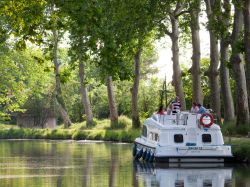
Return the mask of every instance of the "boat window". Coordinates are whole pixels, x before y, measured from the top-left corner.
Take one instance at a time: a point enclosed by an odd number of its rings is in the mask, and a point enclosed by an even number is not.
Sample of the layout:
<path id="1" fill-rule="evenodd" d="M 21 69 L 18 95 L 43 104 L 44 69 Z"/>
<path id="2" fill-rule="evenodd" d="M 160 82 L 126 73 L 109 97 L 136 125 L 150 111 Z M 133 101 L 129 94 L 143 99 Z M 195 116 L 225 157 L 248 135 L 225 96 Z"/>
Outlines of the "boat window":
<path id="1" fill-rule="evenodd" d="M 203 182 L 203 187 L 212 187 L 212 180 L 208 179 L 205 179 Z"/>
<path id="2" fill-rule="evenodd" d="M 159 135 L 156 133 L 150 132 L 149 135 L 149 137 L 148 137 L 150 140 L 158 142 L 159 140 Z"/>
<path id="3" fill-rule="evenodd" d="M 174 137 L 174 142 L 177 143 L 183 143 L 183 135 L 181 134 L 175 134 Z"/>
<path id="4" fill-rule="evenodd" d="M 144 124 L 143 126 L 142 132 L 142 136 L 147 137 L 147 128 Z"/>
<path id="5" fill-rule="evenodd" d="M 211 134 L 202 134 L 202 142 L 207 143 L 211 143 Z"/>
<path id="6" fill-rule="evenodd" d="M 224 187 L 232 187 L 233 186 L 232 183 L 232 179 L 225 179 Z"/>
<path id="7" fill-rule="evenodd" d="M 184 187 L 184 180 L 176 180 L 175 183 L 175 187 Z"/>
<path id="8" fill-rule="evenodd" d="M 153 133 L 151 131 L 149 134 L 149 138 L 150 140 L 154 140 Z"/>
<path id="9" fill-rule="evenodd" d="M 155 134 L 155 141 L 159 141 L 159 135 L 157 134 Z"/>

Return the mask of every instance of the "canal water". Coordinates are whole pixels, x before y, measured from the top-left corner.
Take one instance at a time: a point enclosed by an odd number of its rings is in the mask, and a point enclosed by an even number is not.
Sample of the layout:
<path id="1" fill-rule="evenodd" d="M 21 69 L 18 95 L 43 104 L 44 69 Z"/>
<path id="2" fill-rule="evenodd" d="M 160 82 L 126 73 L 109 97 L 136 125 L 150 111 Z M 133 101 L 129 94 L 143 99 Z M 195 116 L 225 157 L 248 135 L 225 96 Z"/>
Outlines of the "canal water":
<path id="1" fill-rule="evenodd" d="M 0 187 L 48 187 L 52 186 L 59 187 L 128 187 L 194 187 L 225 187 L 242 187 L 247 186 L 250 182 L 250 167 L 243 165 L 225 166 L 220 164 L 216 165 L 211 164 L 207 165 L 202 164 L 196 165 L 181 165 L 155 164 L 140 162 L 134 162 L 131 153 L 132 144 L 124 144 L 95 142 L 81 141 L 77 142 L 73 141 L 55 141 L 21 140 L 0 140 Z"/>

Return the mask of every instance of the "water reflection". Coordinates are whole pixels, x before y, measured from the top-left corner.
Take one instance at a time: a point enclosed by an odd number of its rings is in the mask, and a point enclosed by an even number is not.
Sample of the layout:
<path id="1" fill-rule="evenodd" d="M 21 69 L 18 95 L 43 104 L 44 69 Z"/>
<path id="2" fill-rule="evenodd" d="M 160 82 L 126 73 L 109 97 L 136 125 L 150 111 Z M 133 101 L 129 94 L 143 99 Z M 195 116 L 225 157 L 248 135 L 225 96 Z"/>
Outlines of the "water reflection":
<path id="1" fill-rule="evenodd" d="M 221 167 L 221 164 L 206 164 L 208 165 L 200 164 L 164 164 L 166 165 L 161 164 L 157 164 L 138 162 L 134 162 L 134 169 L 139 177 L 144 181 L 145 187 L 157 186 L 158 187 L 213 187 L 217 187 L 232 186 L 232 178 L 233 168 L 229 168 Z"/>
<path id="2" fill-rule="evenodd" d="M 25 186 L 39 187 L 44 186 L 49 187 L 51 186 L 64 187 L 70 186 L 79 187 L 157 187 L 162 186 L 166 187 L 197 186 L 201 187 L 206 186 L 221 187 L 219 186 L 246 187 L 250 182 L 250 170 L 248 166 L 224 166 L 224 164 L 195 165 L 191 164 L 157 164 L 138 162 L 133 162 L 131 151 L 133 145 L 129 144 L 103 143 L 96 143 L 84 141 L 77 142 L 73 141 L 6 141 L 0 140 L 0 187 L 27 187 Z"/>
<path id="3" fill-rule="evenodd" d="M 62 187 L 67 186 L 98 187 L 100 186 L 105 187 L 132 186 L 132 169 L 131 144 L 118 144 L 110 143 L 81 141 L 77 142 L 73 141 L 32 141 L 28 140 L 24 141 L 2 141 L 0 143 L 0 186 L 16 187 L 37 186 L 55 186 Z M 131 184 L 127 182 L 131 180 Z"/>

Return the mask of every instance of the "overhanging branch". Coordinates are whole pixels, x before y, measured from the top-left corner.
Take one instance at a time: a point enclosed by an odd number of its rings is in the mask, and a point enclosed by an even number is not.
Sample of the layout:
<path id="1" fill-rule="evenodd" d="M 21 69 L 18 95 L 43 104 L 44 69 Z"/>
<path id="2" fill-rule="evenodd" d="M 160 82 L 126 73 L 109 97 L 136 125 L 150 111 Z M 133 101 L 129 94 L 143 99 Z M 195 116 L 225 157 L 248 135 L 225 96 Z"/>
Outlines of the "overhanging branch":
<path id="1" fill-rule="evenodd" d="M 174 16 L 177 18 L 182 15 L 188 13 L 190 13 L 190 10 L 184 10 L 186 11 L 182 11 L 178 14 Z"/>

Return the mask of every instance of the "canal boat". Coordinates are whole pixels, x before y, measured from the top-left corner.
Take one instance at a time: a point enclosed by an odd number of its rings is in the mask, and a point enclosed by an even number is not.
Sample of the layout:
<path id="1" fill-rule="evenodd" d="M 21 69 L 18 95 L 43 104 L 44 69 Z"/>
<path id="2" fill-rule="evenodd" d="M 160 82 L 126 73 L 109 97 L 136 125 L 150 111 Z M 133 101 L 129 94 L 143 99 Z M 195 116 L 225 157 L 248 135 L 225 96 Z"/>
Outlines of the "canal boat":
<path id="1" fill-rule="evenodd" d="M 230 145 L 224 145 L 223 137 L 222 135 L 220 126 L 215 122 L 212 114 L 208 112 L 203 114 L 200 114 L 188 112 L 180 112 L 174 115 L 160 114 L 154 114 L 149 118 L 145 120 L 141 136 L 134 140 L 133 155 L 136 160 L 140 159 L 151 162 L 155 161 L 158 162 L 189 163 L 197 162 L 208 163 L 219 163 L 231 161 L 233 157 Z"/>

